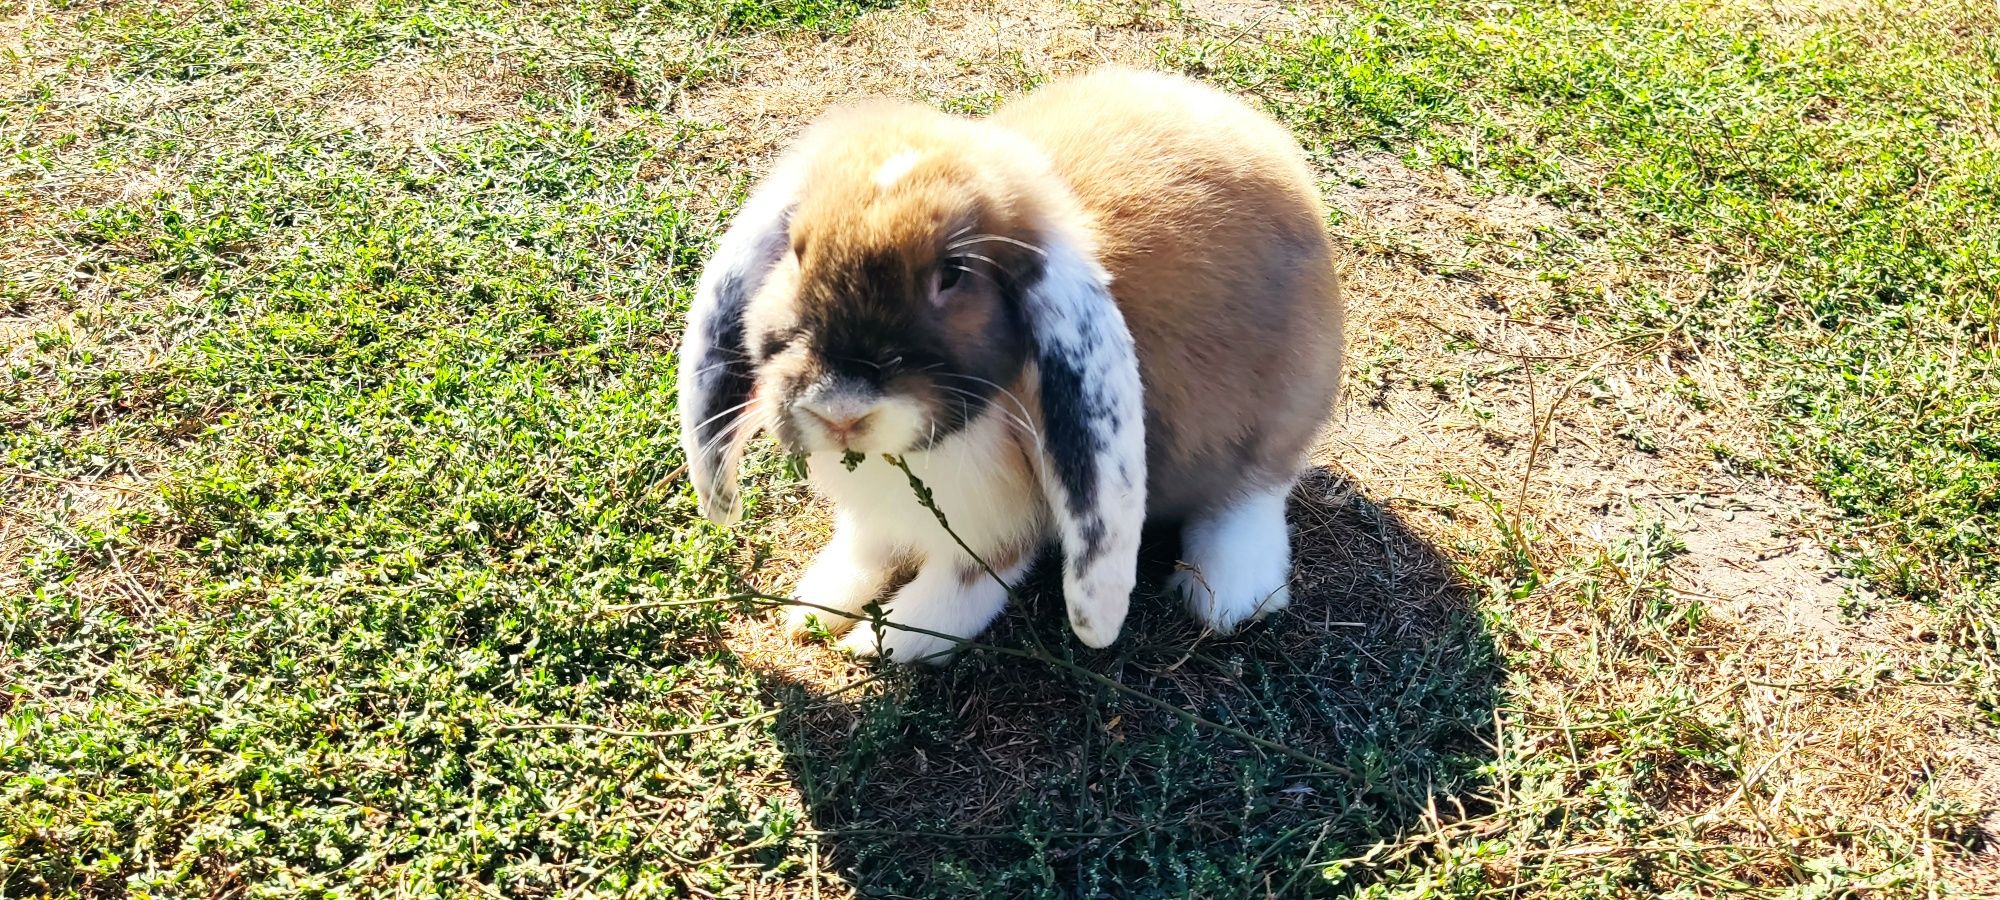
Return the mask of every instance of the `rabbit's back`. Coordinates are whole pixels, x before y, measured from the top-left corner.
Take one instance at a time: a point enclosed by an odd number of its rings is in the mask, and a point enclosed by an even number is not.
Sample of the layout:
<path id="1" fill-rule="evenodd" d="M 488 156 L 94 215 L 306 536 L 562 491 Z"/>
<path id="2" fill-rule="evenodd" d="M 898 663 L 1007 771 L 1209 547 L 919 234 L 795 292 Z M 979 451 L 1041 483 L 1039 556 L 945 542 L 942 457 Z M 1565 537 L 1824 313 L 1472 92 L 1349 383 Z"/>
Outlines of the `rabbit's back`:
<path id="1" fill-rule="evenodd" d="M 1341 371 L 1342 307 L 1315 179 L 1295 139 L 1284 128 L 1231 96 L 1179 77 L 1116 68 L 1051 83 L 1000 110 L 991 120 L 1038 144 L 1094 222 L 1100 260 L 1112 277 L 1111 288 L 1137 343 L 1146 396 L 1150 510 L 1157 516 L 1178 517 L 1206 509 L 1250 484 L 1290 482 L 1329 412 Z"/>

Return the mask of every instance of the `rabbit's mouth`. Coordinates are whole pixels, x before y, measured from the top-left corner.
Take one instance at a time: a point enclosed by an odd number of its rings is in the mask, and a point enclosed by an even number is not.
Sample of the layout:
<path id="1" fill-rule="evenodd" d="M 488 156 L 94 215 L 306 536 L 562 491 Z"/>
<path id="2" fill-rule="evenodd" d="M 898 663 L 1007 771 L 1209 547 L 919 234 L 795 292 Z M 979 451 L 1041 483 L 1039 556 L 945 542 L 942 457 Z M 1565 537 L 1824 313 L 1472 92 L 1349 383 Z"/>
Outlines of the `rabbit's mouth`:
<path id="1" fill-rule="evenodd" d="M 927 434 L 935 430 L 924 403 L 897 393 L 886 393 L 858 383 L 829 379 L 810 387 L 787 402 L 776 433 L 780 443 L 792 452 L 827 453 L 899 454 L 922 448 L 928 443 Z"/>

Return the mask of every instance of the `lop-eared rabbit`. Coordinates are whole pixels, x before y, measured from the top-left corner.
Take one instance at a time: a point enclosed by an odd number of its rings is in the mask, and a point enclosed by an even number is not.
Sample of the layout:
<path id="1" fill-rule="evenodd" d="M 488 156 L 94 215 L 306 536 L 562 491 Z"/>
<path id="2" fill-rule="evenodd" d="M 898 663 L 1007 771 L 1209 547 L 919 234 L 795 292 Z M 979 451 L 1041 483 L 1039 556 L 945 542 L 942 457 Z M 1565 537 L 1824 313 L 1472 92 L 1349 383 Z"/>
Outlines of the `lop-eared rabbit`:
<path id="1" fill-rule="evenodd" d="M 1222 633 L 1289 603 L 1290 559 L 1285 502 L 1339 388 L 1343 310 L 1316 185 L 1299 145 L 1285 129 L 1231 96 L 1179 77 L 1112 67 L 1049 84 L 977 121 L 909 103 L 875 101 L 834 109 L 809 128 L 746 199 L 701 277 L 679 363 L 683 445 L 704 514 L 727 525 L 741 516 L 736 470 L 746 439 L 761 429 L 806 460 L 811 482 L 835 507 L 834 535 L 797 585 L 789 629 L 803 633 L 815 619 L 856 652 L 935 662 L 988 627 L 1009 596 L 985 568 L 1014 584 L 1044 545 L 1060 543 L 1068 621 L 1083 644 L 1104 648 L 1119 636 L 1135 584 L 1141 526 L 1149 519 L 1182 526 L 1182 563 L 1166 583 L 1200 622 Z M 929 488 L 957 537 L 946 531 L 884 455 L 898 455 Z M 911 566 L 915 576 L 882 603 L 882 629 L 860 613 Z"/>

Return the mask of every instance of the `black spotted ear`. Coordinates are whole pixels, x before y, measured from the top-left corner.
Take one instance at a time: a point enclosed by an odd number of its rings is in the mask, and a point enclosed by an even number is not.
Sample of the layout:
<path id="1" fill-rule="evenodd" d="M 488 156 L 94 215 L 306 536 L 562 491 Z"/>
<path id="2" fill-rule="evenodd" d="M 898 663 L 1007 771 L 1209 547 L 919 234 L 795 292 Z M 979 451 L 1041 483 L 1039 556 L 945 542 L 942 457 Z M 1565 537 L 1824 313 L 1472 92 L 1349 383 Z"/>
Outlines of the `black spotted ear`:
<path id="1" fill-rule="evenodd" d="M 734 217 L 702 273 L 691 308 L 678 362 L 682 446 L 704 516 L 720 524 L 734 524 L 741 516 L 741 505 L 736 470 L 747 434 L 742 432 L 754 381 L 746 335 L 745 310 L 787 248 L 789 223 L 801 185 L 801 164 L 796 157 L 785 159 L 752 193 Z"/>
<path id="2" fill-rule="evenodd" d="M 1072 628 L 1084 644 L 1100 648 L 1110 645 L 1120 633 L 1136 578 L 1137 556 L 1146 507 L 1146 468 L 1143 394 L 1133 337 L 1109 290 L 1109 276 L 1085 250 L 1054 241 L 1044 248 L 1040 278 L 1022 293 L 1040 394 L 1046 496 L 1065 549 L 1065 599 Z"/>

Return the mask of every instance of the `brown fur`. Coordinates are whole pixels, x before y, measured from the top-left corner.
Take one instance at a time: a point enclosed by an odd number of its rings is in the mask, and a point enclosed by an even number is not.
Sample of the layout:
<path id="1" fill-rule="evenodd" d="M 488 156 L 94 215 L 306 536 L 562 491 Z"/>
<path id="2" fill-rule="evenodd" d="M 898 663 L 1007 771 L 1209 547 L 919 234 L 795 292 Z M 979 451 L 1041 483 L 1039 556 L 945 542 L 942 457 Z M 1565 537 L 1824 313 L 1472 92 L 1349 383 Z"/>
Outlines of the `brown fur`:
<path id="1" fill-rule="evenodd" d="M 1146 406 L 1149 512 L 1177 518 L 1210 508 L 1246 486 L 1289 484 L 1331 406 L 1341 368 L 1342 308 L 1315 182 L 1296 143 L 1283 128 L 1230 97 L 1182 80 L 1116 68 L 1046 85 L 981 123 L 911 105 L 877 102 L 838 111 L 823 119 L 795 150 L 810 161 L 804 198 L 790 225 L 793 252 L 750 308 L 751 350 L 759 359 L 759 391 L 768 401 L 825 374 L 827 353 L 765 354 L 759 338 L 837 326 L 850 336 L 843 354 L 941 352 L 957 367 L 1010 387 L 1016 397 L 993 400 L 1007 410 L 1019 399 L 1032 420 L 1035 395 L 1021 372 L 1027 356 L 1025 331 L 1005 301 L 1004 283 L 1037 278 L 1038 255 L 1016 244 L 995 240 L 976 249 L 995 266 L 966 301 L 933 310 L 927 280 L 953 234 L 998 234 L 1033 246 L 1080 235 L 1112 277 L 1111 289 L 1138 346 Z M 896 387 L 939 415 L 955 402 L 918 373 Z M 884 165 L 912 154 L 914 160 L 883 184 Z"/>
<path id="2" fill-rule="evenodd" d="M 878 101 L 837 110 L 819 121 L 795 151 L 809 160 L 806 192 L 791 221 L 792 250 L 750 312 L 751 335 L 845 332 L 833 348 L 800 349 L 759 358 L 760 393 L 774 399 L 797 393 L 845 358 L 866 358 L 874 365 L 935 350 L 950 357 L 948 369 L 1005 385 L 1015 381 L 1028 354 L 1025 329 L 1009 315 L 998 281 L 1006 271 L 1031 272 L 1034 263 L 1027 250 L 1007 245 L 980 248 L 999 268 L 969 275 L 959 300 L 940 310 L 929 307 L 929 279 L 954 232 L 1035 236 L 1035 221 L 1044 216 L 1030 186 L 982 164 L 981 154 L 950 152 L 978 141 L 980 126 L 912 105 Z M 941 390 L 920 371 L 891 378 L 879 387 L 921 401 L 933 416 L 946 419 L 977 413 L 984 407 L 960 408 L 960 395 Z M 914 147 L 924 151 L 923 158 L 886 189 L 873 179 L 885 161 Z M 988 389 L 960 381 L 952 386 L 986 394 Z M 947 422 L 946 434 L 964 422 Z M 782 440 L 785 419 L 777 417 Z M 761 354 L 754 336 L 751 353 Z"/>
<path id="3" fill-rule="evenodd" d="M 1086 211 L 1096 220 L 1099 260 L 1113 276 L 1112 289 L 1137 343 L 1148 412 L 1149 507 L 1157 514 L 1187 514 L 1214 500 L 1216 483 L 1241 470 L 1249 481 L 1285 483 L 1294 477 L 1336 394 L 1341 363 L 1343 311 L 1315 181 L 1290 133 L 1231 97 L 1204 88 L 1121 69 L 1108 69 L 1048 85 L 1002 109 L 991 121 L 1025 135 L 1043 148 Z"/>

